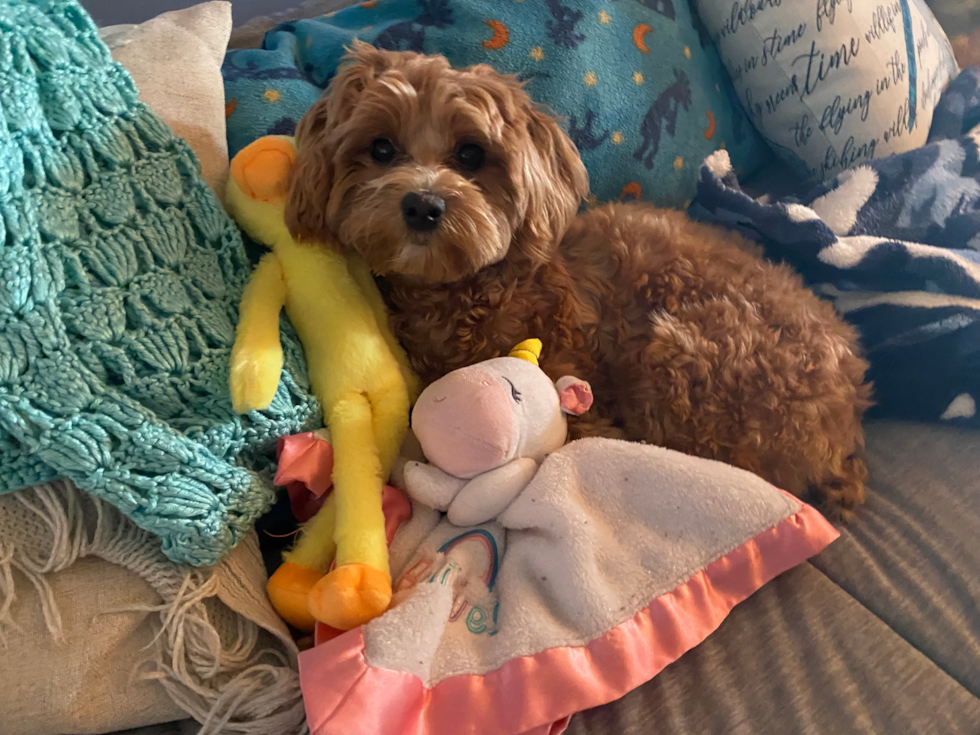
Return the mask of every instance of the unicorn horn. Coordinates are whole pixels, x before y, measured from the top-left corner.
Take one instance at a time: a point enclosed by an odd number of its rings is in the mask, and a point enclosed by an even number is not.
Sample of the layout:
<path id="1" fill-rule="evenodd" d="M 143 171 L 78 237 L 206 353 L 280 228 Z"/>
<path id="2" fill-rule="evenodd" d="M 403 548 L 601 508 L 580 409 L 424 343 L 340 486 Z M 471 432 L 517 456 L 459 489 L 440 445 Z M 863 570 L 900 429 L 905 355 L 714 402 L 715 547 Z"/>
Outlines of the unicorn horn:
<path id="1" fill-rule="evenodd" d="M 538 359 L 542 351 L 542 342 L 537 339 L 528 339 L 514 347 L 508 356 L 524 360 L 536 366 L 539 365 Z"/>

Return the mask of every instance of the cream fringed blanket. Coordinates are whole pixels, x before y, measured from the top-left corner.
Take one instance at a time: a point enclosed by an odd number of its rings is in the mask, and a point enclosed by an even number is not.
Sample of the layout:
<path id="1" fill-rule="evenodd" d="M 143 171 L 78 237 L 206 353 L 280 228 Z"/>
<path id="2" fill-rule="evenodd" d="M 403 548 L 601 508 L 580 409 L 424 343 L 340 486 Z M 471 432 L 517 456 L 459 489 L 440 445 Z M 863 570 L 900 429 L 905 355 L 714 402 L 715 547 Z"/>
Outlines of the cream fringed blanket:
<path id="1" fill-rule="evenodd" d="M 265 576 L 254 531 L 219 564 L 208 569 L 177 566 L 162 554 L 158 539 L 103 502 L 77 490 L 68 482 L 58 482 L 0 497 L 0 707 L 3 735 L 51 735 L 71 726 L 73 735 L 190 716 L 202 724 L 201 735 L 300 735 L 307 731 L 296 665 L 296 646 L 264 596 Z M 111 650 L 104 650 L 105 639 L 117 634 Z M 79 580 L 88 580 L 88 587 L 78 588 Z"/>

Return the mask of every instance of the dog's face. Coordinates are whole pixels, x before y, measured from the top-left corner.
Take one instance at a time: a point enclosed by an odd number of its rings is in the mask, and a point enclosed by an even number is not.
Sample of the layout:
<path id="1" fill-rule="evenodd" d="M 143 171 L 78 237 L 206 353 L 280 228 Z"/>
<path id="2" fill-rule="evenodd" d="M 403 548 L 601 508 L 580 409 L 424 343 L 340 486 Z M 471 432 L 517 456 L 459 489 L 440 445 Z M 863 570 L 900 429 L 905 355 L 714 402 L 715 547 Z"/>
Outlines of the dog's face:
<path id="1" fill-rule="evenodd" d="M 551 117 L 536 109 L 518 82 L 483 65 L 456 72 L 444 58 L 381 51 L 358 43 L 321 100 L 304 117 L 297 129 L 298 158 L 293 170 L 286 216 L 292 234 L 302 240 L 335 241 L 360 253 L 377 275 L 399 274 L 434 283 L 460 280 L 506 258 L 530 269 L 548 261 L 588 189 L 587 175 L 575 148 Z"/>

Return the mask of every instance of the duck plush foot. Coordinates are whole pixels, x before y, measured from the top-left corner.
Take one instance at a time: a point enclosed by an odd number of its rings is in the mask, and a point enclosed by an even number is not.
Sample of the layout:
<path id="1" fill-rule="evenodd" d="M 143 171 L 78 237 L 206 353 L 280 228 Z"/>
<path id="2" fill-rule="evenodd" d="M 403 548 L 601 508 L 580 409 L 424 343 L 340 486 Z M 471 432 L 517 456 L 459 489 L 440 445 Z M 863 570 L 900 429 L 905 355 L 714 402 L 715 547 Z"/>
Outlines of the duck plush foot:
<path id="1" fill-rule="evenodd" d="M 291 625 L 302 632 L 313 632 L 317 620 L 310 611 L 309 602 L 312 591 L 325 576 L 318 570 L 305 568 L 290 562 L 284 562 L 267 582 L 267 593 L 276 612 Z"/>
<path id="2" fill-rule="evenodd" d="M 334 628 L 342 630 L 350 630 L 366 623 L 384 613 L 390 604 L 392 593 L 390 575 L 364 564 L 351 564 L 338 567 L 316 583 L 309 597 L 309 612 L 318 620 Z"/>

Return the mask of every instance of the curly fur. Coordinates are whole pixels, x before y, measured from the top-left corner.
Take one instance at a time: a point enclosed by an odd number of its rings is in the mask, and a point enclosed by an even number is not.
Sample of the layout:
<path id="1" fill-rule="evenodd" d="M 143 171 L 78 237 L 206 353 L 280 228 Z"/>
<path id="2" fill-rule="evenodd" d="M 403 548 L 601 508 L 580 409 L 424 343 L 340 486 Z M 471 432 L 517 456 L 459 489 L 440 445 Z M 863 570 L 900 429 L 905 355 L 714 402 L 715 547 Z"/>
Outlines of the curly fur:
<path id="1" fill-rule="evenodd" d="M 297 237 L 341 244 L 360 253 L 385 283 L 391 325 L 426 384 L 456 368 L 501 355 L 530 335 L 545 341 L 542 367 L 553 378 L 572 373 L 591 382 L 598 401 L 591 415 L 573 422 L 572 436 L 603 435 L 653 443 L 743 467 L 798 496 L 808 496 L 836 515 L 845 515 L 863 500 L 862 413 L 870 404 L 865 361 L 859 357 L 855 333 L 787 267 L 768 263 L 739 235 L 690 221 L 684 214 L 643 205 L 611 205 L 576 215 L 588 188 L 587 175 L 575 148 L 552 117 L 534 105 L 518 82 L 485 66 L 453 71 L 443 57 L 379 51 L 359 43 L 323 97 L 301 122 L 297 132 L 299 151 L 287 208 L 287 223 Z M 442 226 L 430 233 L 413 233 L 402 221 L 398 204 L 406 193 L 435 190 L 448 203 Z M 486 165 L 474 174 L 457 168 L 453 154 L 462 143 L 477 143 L 487 151 Z M 369 143 L 380 136 L 394 141 L 399 154 L 391 164 L 378 165 L 368 155 Z"/>

